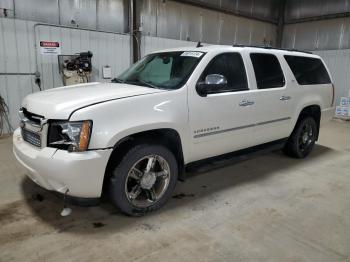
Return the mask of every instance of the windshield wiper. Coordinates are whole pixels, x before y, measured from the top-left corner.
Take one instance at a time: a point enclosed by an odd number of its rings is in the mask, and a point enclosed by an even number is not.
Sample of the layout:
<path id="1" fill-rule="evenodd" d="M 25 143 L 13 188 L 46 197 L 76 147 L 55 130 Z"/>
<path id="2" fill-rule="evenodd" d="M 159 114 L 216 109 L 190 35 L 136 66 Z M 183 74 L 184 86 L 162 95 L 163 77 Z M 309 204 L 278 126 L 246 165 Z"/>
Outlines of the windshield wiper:
<path id="1" fill-rule="evenodd" d="M 110 81 L 113 83 L 125 83 L 125 81 L 118 78 L 115 78 Z"/>
<path id="2" fill-rule="evenodd" d="M 153 84 L 140 79 L 137 79 L 133 80 L 127 80 L 123 82 L 123 83 L 135 85 L 140 85 L 156 89 L 161 89 L 160 87 L 153 85 Z"/>
<path id="3" fill-rule="evenodd" d="M 137 83 L 138 82 L 146 86 L 151 88 L 160 89 L 158 86 L 156 86 L 149 82 L 143 81 L 145 80 L 137 79 Z"/>

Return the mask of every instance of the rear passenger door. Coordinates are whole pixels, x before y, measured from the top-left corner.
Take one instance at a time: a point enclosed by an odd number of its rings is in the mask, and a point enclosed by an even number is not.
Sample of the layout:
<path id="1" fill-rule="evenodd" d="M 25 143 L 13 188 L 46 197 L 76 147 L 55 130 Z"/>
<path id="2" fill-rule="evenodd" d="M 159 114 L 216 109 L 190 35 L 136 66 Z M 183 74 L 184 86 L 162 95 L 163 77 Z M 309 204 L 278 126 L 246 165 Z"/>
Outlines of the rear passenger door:
<path id="1" fill-rule="evenodd" d="M 253 133 L 254 140 L 257 144 L 261 144 L 288 137 L 292 123 L 291 119 L 293 111 L 293 98 L 284 73 L 283 74 L 285 64 L 281 63 L 280 58 L 273 54 L 267 53 L 250 53 L 250 59 L 256 82 L 256 88 L 251 92 L 252 99 L 255 103 L 254 108 L 255 127 Z"/>

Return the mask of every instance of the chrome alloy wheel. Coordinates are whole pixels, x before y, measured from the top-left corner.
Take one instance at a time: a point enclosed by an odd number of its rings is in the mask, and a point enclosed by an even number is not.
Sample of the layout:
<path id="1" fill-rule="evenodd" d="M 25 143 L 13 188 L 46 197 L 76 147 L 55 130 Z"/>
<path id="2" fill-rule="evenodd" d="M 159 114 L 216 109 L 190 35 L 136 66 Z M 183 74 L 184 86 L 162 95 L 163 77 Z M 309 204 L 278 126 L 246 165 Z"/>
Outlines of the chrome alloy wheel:
<path id="1" fill-rule="evenodd" d="M 302 152 L 306 150 L 312 143 L 314 139 L 314 133 L 312 125 L 308 123 L 306 123 L 302 128 L 302 130 L 299 137 L 298 144 L 299 148 Z"/>
<path id="2" fill-rule="evenodd" d="M 152 205 L 161 199 L 161 198 L 166 191 L 169 185 L 170 179 L 170 168 L 168 162 L 162 157 L 158 155 L 150 155 L 142 158 L 135 163 L 129 171 L 126 179 L 125 186 L 125 191 L 128 201 L 134 206 L 140 208 L 146 208 Z"/>

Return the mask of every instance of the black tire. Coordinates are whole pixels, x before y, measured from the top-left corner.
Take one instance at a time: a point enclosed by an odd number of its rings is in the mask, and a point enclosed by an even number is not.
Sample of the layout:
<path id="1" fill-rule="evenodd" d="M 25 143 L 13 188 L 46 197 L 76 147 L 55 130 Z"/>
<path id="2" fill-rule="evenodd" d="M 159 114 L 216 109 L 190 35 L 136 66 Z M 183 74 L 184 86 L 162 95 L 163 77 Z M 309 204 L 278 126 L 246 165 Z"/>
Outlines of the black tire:
<path id="1" fill-rule="evenodd" d="M 110 179 L 109 188 L 110 197 L 114 205 L 123 213 L 132 216 L 141 216 L 149 212 L 154 211 L 162 207 L 169 199 L 176 185 L 178 177 L 178 167 L 176 159 L 173 153 L 165 147 L 161 145 L 147 144 L 139 144 L 130 149 L 125 155 L 118 166 L 114 170 Z M 130 178 L 129 173 L 136 163 L 146 157 L 152 155 L 157 155 L 167 162 L 167 167 L 171 170 L 167 181 L 167 188 L 163 190 L 163 192 L 158 200 L 146 207 L 135 206 L 130 199 L 127 191 L 128 183 L 130 183 Z M 140 182 L 134 182 L 140 184 Z"/>
<path id="2" fill-rule="evenodd" d="M 313 148 L 319 131 L 319 127 L 316 122 L 314 118 L 310 117 L 305 117 L 298 121 L 295 128 L 292 133 L 287 142 L 284 148 L 283 152 L 290 157 L 302 159 L 309 155 Z M 308 136 L 304 135 L 309 132 Z M 312 132 L 312 135 L 309 134 Z"/>

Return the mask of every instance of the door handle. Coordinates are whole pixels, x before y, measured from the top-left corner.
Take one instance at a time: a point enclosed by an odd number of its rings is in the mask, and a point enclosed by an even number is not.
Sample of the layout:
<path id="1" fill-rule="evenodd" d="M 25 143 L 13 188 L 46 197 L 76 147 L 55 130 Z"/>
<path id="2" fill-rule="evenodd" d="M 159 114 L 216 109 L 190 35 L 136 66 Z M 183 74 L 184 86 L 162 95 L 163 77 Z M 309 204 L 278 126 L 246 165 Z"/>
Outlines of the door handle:
<path id="1" fill-rule="evenodd" d="M 239 106 L 249 106 L 254 105 L 254 101 L 244 100 L 242 100 L 239 104 Z"/>
<path id="2" fill-rule="evenodd" d="M 289 96 L 284 96 L 280 97 L 281 102 L 282 101 L 286 101 L 291 99 L 291 97 Z"/>

